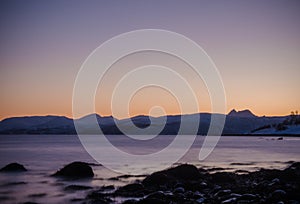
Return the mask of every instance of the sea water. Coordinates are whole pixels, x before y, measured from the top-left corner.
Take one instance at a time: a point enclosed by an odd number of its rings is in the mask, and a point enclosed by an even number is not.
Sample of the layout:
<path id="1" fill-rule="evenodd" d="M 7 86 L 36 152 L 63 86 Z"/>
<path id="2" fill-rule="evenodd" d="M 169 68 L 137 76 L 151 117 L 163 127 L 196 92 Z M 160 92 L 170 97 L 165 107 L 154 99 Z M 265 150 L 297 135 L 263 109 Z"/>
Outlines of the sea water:
<path id="1" fill-rule="evenodd" d="M 75 199 L 80 199 L 85 197 L 88 191 L 68 191 L 64 188 L 69 185 L 79 185 L 90 186 L 94 188 L 100 187 L 106 185 L 120 186 L 132 182 L 137 179 L 142 179 L 144 175 L 149 174 L 158 169 L 166 167 L 163 163 L 154 165 L 151 169 L 147 161 L 139 162 L 134 165 L 126 165 L 119 167 L 125 170 L 140 171 L 141 177 L 126 177 L 112 180 L 121 174 L 113 171 L 101 165 L 92 165 L 95 175 L 94 179 L 74 180 L 65 180 L 61 178 L 57 178 L 50 176 L 65 165 L 74 161 L 81 161 L 91 163 L 98 164 L 83 147 L 79 139 L 76 135 L 0 135 L 0 168 L 10 163 L 15 162 L 23 164 L 28 170 L 27 172 L 17 173 L 0 173 L 0 203 L 19 203 L 28 201 L 40 203 L 68 203 Z M 281 169 L 286 167 L 292 161 L 300 161 L 300 137 L 285 137 L 281 140 L 277 139 L 281 136 L 271 137 L 245 136 L 227 136 L 221 137 L 217 145 L 209 156 L 203 160 L 199 162 L 199 151 L 202 146 L 205 137 L 199 135 L 195 142 L 186 154 L 176 163 L 190 163 L 202 168 L 214 171 L 235 171 L 239 170 L 252 171 L 262 168 L 272 168 Z M 148 153 L 152 153 L 166 147 L 172 140 L 176 136 L 161 136 L 151 143 L 144 142 L 141 144 L 132 140 L 124 140 L 124 136 L 118 136 L 112 135 L 108 137 L 124 151 L 136 154 Z M 180 140 L 185 141 L 189 136 L 180 135 Z M 117 162 L 116 158 L 111 158 L 112 163 Z M 107 148 L 101 145 L 97 148 Z M 148 168 L 142 168 L 144 164 Z"/>

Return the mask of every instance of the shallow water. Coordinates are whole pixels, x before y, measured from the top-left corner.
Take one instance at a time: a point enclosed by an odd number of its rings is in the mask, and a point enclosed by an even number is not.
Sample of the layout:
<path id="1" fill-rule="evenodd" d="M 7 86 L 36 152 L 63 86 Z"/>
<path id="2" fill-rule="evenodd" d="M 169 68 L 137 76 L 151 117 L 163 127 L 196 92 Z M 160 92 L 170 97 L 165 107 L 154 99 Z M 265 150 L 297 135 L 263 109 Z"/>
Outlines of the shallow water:
<path id="1" fill-rule="evenodd" d="M 77 136 L 71 135 L 0 135 L 0 167 L 12 162 L 18 162 L 24 165 L 30 171 L 22 173 L 0 173 L 0 203 L 17 203 L 29 201 L 33 202 L 50 203 L 67 203 L 76 198 L 84 198 L 86 194 L 89 190 L 83 191 L 67 191 L 63 189 L 67 186 L 73 184 L 95 187 L 112 184 L 116 186 L 123 185 L 134 180 L 144 178 L 142 177 L 132 177 L 116 180 L 108 179 L 121 175 L 102 166 L 92 166 L 96 176 L 92 179 L 75 181 L 71 181 L 50 177 L 50 175 L 67 164 L 74 161 L 82 161 L 92 163 L 97 163 L 85 150 L 81 144 Z M 213 152 L 203 161 L 198 160 L 199 151 L 202 145 L 204 137 L 198 137 L 190 150 L 178 163 L 192 163 L 199 167 L 210 169 L 213 171 L 221 170 L 231 171 L 242 170 L 252 171 L 261 168 L 285 168 L 289 161 L 300 161 L 300 137 L 283 137 L 283 140 L 277 140 L 278 137 L 259 137 L 253 136 L 249 137 L 227 136 L 221 138 Z M 147 153 L 155 151 L 164 146 L 171 141 L 174 136 L 164 136 L 159 138 L 159 140 L 152 144 L 138 144 L 131 142 L 124 142 L 121 136 L 109 136 L 125 150 L 136 153 Z M 152 168 L 142 168 L 147 161 L 143 161 L 129 166 L 125 165 L 121 168 L 134 170 L 143 169 L 139 174 L 148 174 L 156 170 L 164 167 L 164 164 L 159 164 Z M 179 136 L 183 142 L 189 136 Z M 111 157 L 112 163 L 116 161 Z"/>

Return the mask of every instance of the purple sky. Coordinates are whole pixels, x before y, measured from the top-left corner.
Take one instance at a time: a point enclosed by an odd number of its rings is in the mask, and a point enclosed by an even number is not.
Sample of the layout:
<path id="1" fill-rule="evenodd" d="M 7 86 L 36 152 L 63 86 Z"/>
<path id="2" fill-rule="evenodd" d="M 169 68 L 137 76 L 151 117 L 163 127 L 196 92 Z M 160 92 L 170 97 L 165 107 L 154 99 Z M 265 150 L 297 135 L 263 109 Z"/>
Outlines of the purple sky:
<path id="1" fill-rule="evenodd" d="M 135 1 L 1 1 L 0 12 L 0 66 L 1 70 L 0 79 L 0 119 L 12 116 L 29 115 L 43 115 L 50 114 L 72 116 L 72 93 L 74 81 L 82 63 L 89 54 L 102 43 L 118 34 L 138 29 L 152 28 L 169 30 L 183 34 L 199 44 L 215 62 L 221 74 L 226 92 L 228 110 L 233 108 L 240 109 L 248 108 L 258 115 L 287 115 L 293 110 L 300 110 L 300 97 L 299 93 L 300 79 L 300 1 L 279 1 L 273 0 L 265 1 L 197 1 Z M 142 107 L 142 101 L 136 100 L 139 108 L 131 112 L 135 114 L 144 114 L 148 107 Z M 109 116 L 110 112 L 105 106 L 98 108 L 100 114 Z M 205 101 L 200 111 L 209 111 L 209 103 Z M 175 109 L 171 109 L 166 113 L 176 113 Z"/>

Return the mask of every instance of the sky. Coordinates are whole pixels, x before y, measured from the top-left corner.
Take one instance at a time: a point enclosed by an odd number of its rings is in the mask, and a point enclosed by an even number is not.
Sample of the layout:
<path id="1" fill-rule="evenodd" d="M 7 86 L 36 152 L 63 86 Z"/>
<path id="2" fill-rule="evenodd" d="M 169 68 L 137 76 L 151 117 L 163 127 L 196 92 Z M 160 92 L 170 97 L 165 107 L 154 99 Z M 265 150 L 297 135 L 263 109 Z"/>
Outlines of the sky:
<path id="1" fill-rule="evenodd" d="M 234 108 L 238 110 L 249 109 L 256 115 L 263 116 L 288 115 L 291 111 L 300 110 L 300 23 L 300 1 L 295 0 L 285 1 L 274 0 L 232 1 L 175 1 L 140 1 L 136 0 L 126 1 L 29 1 L 2 0 L 0 6 L 0 119 L 16 116 L 35 115 L 63 115 L 72 118 L 72 95 L 76 76 L 82 64 L 92 51 L 104 42 L 117 35 L 139 29 L 163 29 L 179 33 L 198 43 L 207 53 L 216 65 L 220 73 L 224 85 L 228 111 Z M 154 115 L 175 114 L 181 112 L 174 94 L 158 87 L 146 87 L 141 89 L 132 97 L 128 108 L 130 116 L 150 113 Z M 96 94 L 96 111 L 101 115 L 111 115 L 110 96 L 113 86 L 108 82 Z M 202 112 L 211 112 L 211 107 L 208 92 L 200 79 L 196 96 L 200 103 L 198 109 Z M 141 61 L 145 63 L 150 58 L 137 54 L 120 63 L 117 69 L 122 70 L 126 63 L 131 66 Z M 123 118 L 128 116 L 124 111 L 125 99 L 119 98 L 113 113 L 114 117 Z M 172 83 L 174 77 L 165 77 L 166 81 Z M 160 105 L 164 110 L 154 108 Z M 190 114 L 193 109 L 185 111 Z M 112 78 L 116 79 L 112 71 Z M 114 73 L 124 73 L 120 71 Z"/>

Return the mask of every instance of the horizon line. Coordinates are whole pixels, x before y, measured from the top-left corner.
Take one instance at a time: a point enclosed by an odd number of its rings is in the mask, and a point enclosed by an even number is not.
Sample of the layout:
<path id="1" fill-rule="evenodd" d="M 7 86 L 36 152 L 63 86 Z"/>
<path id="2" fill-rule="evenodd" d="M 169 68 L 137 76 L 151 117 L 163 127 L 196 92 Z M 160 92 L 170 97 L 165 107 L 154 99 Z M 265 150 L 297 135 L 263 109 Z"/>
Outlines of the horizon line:
<path id="1" fill-rule="evenodd" d="M 130 117 L 119 118 L 115 117 L 112 115 L 102 115 L 96 112 L 87 114 L 79 117 L 78 118 L 74 118 L 69 116 L 56 114 L 42 114 L 24 115 L 18 115 L 7 117 L 0 119 L 0 123 L 1 122 L 7 119 L 13 118 L 32 117 L 45 117 L 50 116 L 65 117 L 72 120 L 76 120 L 90 115 L 95 114 L 101 117 L 112 117 L 118 120 L 123 120 L 132 118 L 140 116 L 144 116 L 149 117 L 156 118 L 168 116 L 183 116 L 187 115 L 204 114 L 220 114 L 228 116 L 231 111 L 235 110 L 236 112 L 240 112 L 248 110 L 249 111 L 255 116 L 258 117 L 286 117 L 290 115 L 291 114 L 283 115 L 257 115 L 253 113 L 250 109 L 243 109 L 241 110 L 233 109 L 228 112 L 229 113 L 224 114 L 222 113 L 204 112 L 200 112 L 181 114 L 170 114 L 157 116 L 153 116 L 144 114 L 137 114 Z"/>

